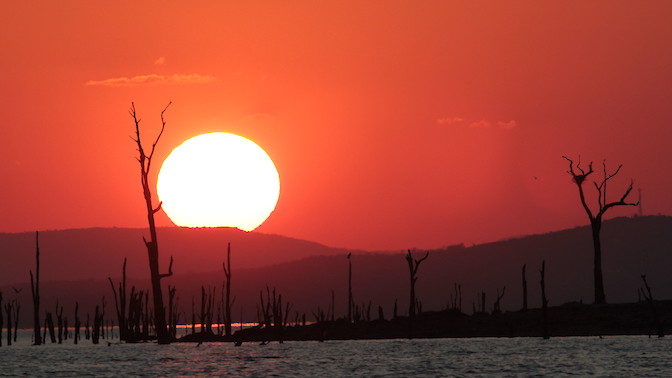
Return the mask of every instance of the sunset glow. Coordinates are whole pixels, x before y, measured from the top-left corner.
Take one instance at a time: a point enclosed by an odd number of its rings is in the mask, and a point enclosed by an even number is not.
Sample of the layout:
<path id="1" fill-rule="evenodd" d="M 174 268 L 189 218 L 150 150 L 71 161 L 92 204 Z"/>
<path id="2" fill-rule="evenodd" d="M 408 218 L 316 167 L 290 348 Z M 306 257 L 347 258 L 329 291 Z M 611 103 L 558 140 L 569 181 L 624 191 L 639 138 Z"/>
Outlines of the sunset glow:
<path id="1" fill-rule="evenodd" d="M 218 132 L 199 135 L 186 141 L 172 151 L 163 163 L 158 177 L 157 190 L 163 209 L 176 225 L 190 227 L 236 227 L 246 231 L 252 231 L 265 221 L 274 209 L 279 197 L 279 176 L 274 164 L 264 150 L 253 142 L 243 137 L 227 133 Z"/>
<path id="2" fill-rule="evenodd" d="M 624 167 L 613 185 L 620 188 L 635 179 L 633 196 L 642 188 L 644 214 L 672 214 L 670 141 L 672 134 L 669 100 L 672 96 L 672 1 L 444 1 L 349 1 L 245 2 L 207 1 L 194 4 L 171 0 L 130 2 L 47 1 L 43 2 L 8 1 L 3 3 L 0 65 L 2 94 L 1 163 L 2 232 L 95 227 L 145 227 L 145 208 L 138 203 L 135 151 L 128 137 L 133 132 L 125 109 L 134 101 L 140 111 L 147 143 L 158 133 L 160 111 L 171 101 L 165 133 L 157 147 L 150 185 L 155 188 L 158 168 L 175 146 L 196 135 L 224 131 L 244 136 L 265 148 L 282 176 L 282 198 L 270 217 L 256 231 L 356 249 L 390 250 L 488 242 L 582 225 L 587 220 L 576 200 L 563 155 Z M 174 226 L 165 213 L 155 213 L 158 227 Z M 636 207 L 615 209 L 609 216 L 633 216 Z"/>

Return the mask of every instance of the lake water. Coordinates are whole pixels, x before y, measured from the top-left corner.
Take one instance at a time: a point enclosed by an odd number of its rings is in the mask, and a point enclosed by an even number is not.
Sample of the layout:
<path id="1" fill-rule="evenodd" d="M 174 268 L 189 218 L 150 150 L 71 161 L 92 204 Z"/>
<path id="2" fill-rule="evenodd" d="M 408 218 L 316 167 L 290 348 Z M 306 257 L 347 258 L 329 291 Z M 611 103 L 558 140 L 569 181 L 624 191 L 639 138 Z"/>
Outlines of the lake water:
<path id="1" fill-rule="evenodd" d="M 600 376 L 672 376 L 672 338 L 649 338 L 645 336 L 587 337 L 554 338 L 547 340 L 536 338 L 514 338 L 436 339 L 352 341 L 300 342 L 271 343 L 266 346 L 251 342 L 238 347 L 228 343 L 207 343 L 202 345 L 179 343 L 163 346 L 152 344 L 115 344 L 108 346 L 107 341 L 95 346 L 85 339 L 80 345 L 73 345 L 70 340 L 64 345 L 51 344 L 30 346 L 30 337 L 22 336 L 18 343 L 9 347 L 4 342 L 0 350 L 0 375 L 61 376 L 99 375 L 108 376 L 130 375 L 137 376 L 216 375 L 251 376 L 463 376 L 595 375 Z"/>

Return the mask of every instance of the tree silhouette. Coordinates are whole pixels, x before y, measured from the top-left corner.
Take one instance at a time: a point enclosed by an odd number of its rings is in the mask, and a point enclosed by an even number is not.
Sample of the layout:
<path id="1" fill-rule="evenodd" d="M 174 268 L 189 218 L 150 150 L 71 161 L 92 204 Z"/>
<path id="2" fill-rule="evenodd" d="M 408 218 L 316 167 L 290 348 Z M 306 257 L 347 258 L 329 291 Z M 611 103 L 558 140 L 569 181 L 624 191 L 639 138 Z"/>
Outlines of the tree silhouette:
<path id="1" fill-rule="evenodd" d="M 42 340 L 40 326 L 40 298 L 39 287 L 40 265 L 39 232 L 36 231 L 35 239 L 36 243 L 36 270 L 34 276 L 32 270 L 29 271 L 30 274 L 31 290 L 34 311 L 33 316 L 34 332 L 33 341 L 34 345 L 42 345 Z"/>
<path id="2" fill-rule="evenodd" d="M 410 277 L 410 287 L 409 310 L 409 319 L 412 321 L 416 313 L 416 309 L 417 303 L 415 291 L 415 285 L 418 278 L 417 273 L 419 267 L 422 262 L 428 258 L 430 252 L 426 252 L 425 256 L 420 259 L 414 259 L 411 253 L 411 250 L 409 249 L 406 256 L 406 260 L 408 264 L 409 271 Z"/>
<path id="3" fill-rule="evenodd" d="M 592 182 L 597 192 L 597 198 L 598 208 L 596 212 L 593 212 L 587 203 L 582 185 L 588 176 L 594 173 L 592 162 L 590 162 L 587 171 L 580 167 L 580 159 L 574 167 L 574 161 L 565 156 L 561 156 L 569 162 L 569 173 L 577 186 L 581 203 L 590 220 L 592 233 L 594 252 L 594 303 L 599 304 L 605 304 L 606 300 L 603 283 L 602 264 L 602 258 L 600 238 L 600 233 L 604 214 L 610 209 L 617 206 L 637 206 L 640 202 L 632 203 L 625 202 L 633 188 L 633 182 L 631 181 L 627 189 L 618 201 L 608 202 L 607 195 L 607 188 L 609 180 L 618 174 L 623 165 L 621 165 L 611 174 L 607 173 L 606 161 L 602 162 L 603 170 L 603 176 L 601 180 Z"/>
<path id="4" fill-rule="evenodd" d="M 152 193 L 149 182 L 149 175 L 156 146 L 164 131 L 166 123 L 163 115 L 171 103 L 166 106 L 161 113 L 161 119 L 162 125 L 159 133 L 152 145 L 148 156 L 144 149 L 141 141 L 140 124 L 140 120 L 137 115 L 133 102 L 129 112 L 135 124 L 135 130 L 136 136 L 134 140 L 138 147 L 139 156 L 137 159 L 140 165 L 141 181 L 144 197 L 146 204 L 147 215 L 150 233 L 150 241 L 143 237 L 148 253 L 153 297 L 154 311 L 154 325 L 156 330 L 157 342 L 160 344 L 169 344 L 171 340 L 170 334 L 167 329 L 165 311 L 163 300 L 161 284 L 161 279 L 167 277 L 172 276 L 172 268 L 173 260 L 171 256 L 168 273 L 163 274 L 159 273 L 159 252 L 155 222 L 154 215 L 161 210 L 161 201 L 155 209 L 152 202 Z"/>
<path id="5" fill-rule="evenodd" d="M 232 303 L 230 295 L 231 291 L 231 264 L 230 260 L 231 250 L 231 246 L 229 242 L 227 248 L 227 261 L 223 263 L 223 268 L 225 275 L 226 280 L 225 287 L 225 295 L 226 293 L 225 302 L 224 313 L 225 333 L 226 337 L 231 336 L 231 326 L 232 322 L 231 317 L 231 309 Z"/>

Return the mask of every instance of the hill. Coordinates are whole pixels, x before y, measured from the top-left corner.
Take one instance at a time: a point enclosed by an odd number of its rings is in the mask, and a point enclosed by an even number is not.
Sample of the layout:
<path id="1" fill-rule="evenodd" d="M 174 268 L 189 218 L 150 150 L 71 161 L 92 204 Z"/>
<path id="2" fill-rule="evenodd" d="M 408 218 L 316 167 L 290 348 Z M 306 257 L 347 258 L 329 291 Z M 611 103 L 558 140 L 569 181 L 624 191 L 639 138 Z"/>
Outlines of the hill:
<path id="1" fill-rule="evenodd" d="M 164 227 L 157 230 L 162 259 L 161 265 L 167 267 L 171 255 L 175 258 L 174 269 L 176 274 L 198 273 L 206 271 L 221 270 L 221 264 L 226 253 L 227 243 L 231 243 L 233 248 L 232 263 L 238 269 L 255 268 L 316 255 L 333 255 L 347 253 L 345 249 L 333 248 L 312 242 L 275 235 L 247 232 L 230 228 L 192 228 Z M 117 273 L 121 268 L 124 258 L 128 259 L 127 268 L 129 277 L 144 278 L 147 274 L 147 254 L 142 238 L 149 233 L 144 229 L 114 228 L 92 228 L 49 231 L 40 231 L 39 236 L 43 281 L 85 280 L 110 276 Z M 0 233 L 0 286 L 29 280 L 29 270 L 35 267 L 35 232 L 13 233 Z"/>
<path id="2" fill-rule="evenodd" d="M 336 315 L 343 316 L 346 312 L 347 297 L 348 251 L 292 239 L 223 229 L 187 232 L 183 229 L 162 229 L 162 244 L 176 255 L 175 275 L 163 282 L 176 286 L 184 319 L 190 319 L 192 297 L 199 303 L 201 285 L 216 286 L 219 294 L 223 279 L 221 263 L 227 237 L 232 241 L 233 293 L 236 297 L 234 315 L 249 321 L 255 320 L 259 293 L 268 285 L 283 294 L 284 300 L 292 303 L 292 313 L 306 313 L 309 320 L 318 306 L 326 311 L 331 305 L 331 292 L 334 291 Z M 486 308 L 491 311 L 497 291 L 507 287 L 501 304 L 504 311 L 521 308 L 521 266 L 526 263 L 530 307 L 540 306 L 539 269 L 542 261 L 546 261 L 547 294 L 551 307 L 572 301 L 588 303 L 592 302 L 592 244 L 589 226 L 471 246 L 455 246 L 430 251 L 430 257 L 420 266 L 416 291 L 424 310 L 439 310 L 446 307 L 457 283 L 461 285 L 463 312 L 471 313 L 479 291 L 486 292 Z M 146 265 L 141 240 L 138 247 L 128 247 L 142 235 L 141 230 L 94 230 L 58 231 L 44 235 L 42 296 L 48 308 L 57 299 L 70 308 L 77 299 L 91 308 L 106 295 L 110 309 L 112 294 L 106 278 L 119 279 L 123 256 L 129 256 L 129 276 L 133 265 L 131 284 L 147 287 L 142 278 Z M 672 216 L 648 216 L 631 218 L 615 218 L 603 224 L 604 273 L 607 301 L 611 303 L 636 302 L 641 284 L 640 274 L 646 274 L 656 299 L 672 299 L 672 276 L 668 274 L 672 263 Z M 389 317 L 397 300 L 399 315 L 407 314 L 408 304 L 408 270 L 403 253 L 374 253 L 355 251 L 352 256 L 354 302 L 363 307 L 370 305 L 373 318 L 379 305 Z M 18 279 L 8 280 L 3 278 L 2 282 L 24 282 L 18 286 L 29 288 L 21 293 L 24 308 L 30 308 L 30 289 L 24 278 L 32 267 L 34 255 L 29 234 L 0 235 L 3 258 L 2 273 L 19 270 Z M 6 238 L 20 238 L 26 245 L 22 264 L 5 253 Z M 102 253 L 105 257 L 101 262 L 91 258 L 90 253 Z M 78 277 L 69 279 L 67 275 L 55 275 L 53 271 L 66 272 Z M 76 243 L 80 249 L 63 247 L 73 244 L 76 237 L 83 238 Z M 197 251 L 211 251 L 205 256 L 199 256 Z M 272 249 L 276 254 L 262 255 Z M 58 252 L 46 252 L 59 246 Z M 79 260 L 91 263 L 74 264 Z"/>

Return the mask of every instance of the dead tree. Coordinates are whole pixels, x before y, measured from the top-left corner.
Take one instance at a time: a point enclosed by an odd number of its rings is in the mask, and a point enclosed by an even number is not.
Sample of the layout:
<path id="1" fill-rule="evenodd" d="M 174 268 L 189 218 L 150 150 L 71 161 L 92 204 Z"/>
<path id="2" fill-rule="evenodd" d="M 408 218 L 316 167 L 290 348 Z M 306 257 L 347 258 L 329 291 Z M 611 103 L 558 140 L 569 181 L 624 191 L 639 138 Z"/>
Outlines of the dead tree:
<path id="1" fill-rule="evenodd" d="M 33 314 L 34 326 L 34 345 L 41 345 L 42 343 L 41 331 L 40 326 L 40 305 L 39 282 L 40 261 L 39 260 L 39 232 L 36 231 L 36 270 L 34 276 L 32 270 L 30 271 L 31 289 L 34 310 Z"/>
<path id="2" fill-rule="evenodd" d="M 354 303 L 352 291 L 352 270 L 351 253 L 348 253 L 347 257 L 348 259 L 348 312 L 347 317 L 348 315 L 348 323 L 352 323 L 353 321 L 353 316 L 352 312 L 354 305 Z"/>
<path id="3" fill-rule="evenodd" d="M 56 310 L 55 312 L 57 320 L 57 334 L 58 344 L 62 344 L 63 340 L 63 306 L 59 306 L 59 304 L 57 300 L 56 306 Z"/>
<path id="4" fill-rule="evenodd" d="M 501 313 L 501 301 L 503 298 L 505 294 L 506 286 L 504 286 L 501 292 L 501 294 L 498 288 L 497 291 L 497 296 L 493 306 L 493 313 Z"/>
<path id="5" fill-rule="evenodd" d="M 461 313 L 462 307 L 462 295 L 461 284 L 455 283 L 453 288 L 455 293 L 451 293 L 449 301 L 448 310 L 459 313 Z"/>
<path id="6" fill-rule="evenodd" d="M 177 317 L 178 319 L 177 303 L 175 298 L 176 292 L 176 287 L 168 285 L 169 302 L 168 311 L 168 322 L 169 332 L 172 339 L 177 339 Z"/>
<path id="7" fill-rule="evenodd" d="M 139 155 L 137 159 L 140 165 L 141 181 L 146 207 L 150 236 L 149 240 L 143 237 L 148 252 L 154 311 L 154 323 L 158 344 L 168 344 L 172 341 L 167 328 L 165 310 L 162 293 L 161 279 L 172 276 L 172 266 L 173 260 L 171 256 L 168 273 L 161 274 L 159 268 L 159 251 L 154 215 L 161 210 L 161 201 L 156 208 L 153 204 L 152 192 L 150 188 L 149 177 L 152 160 L 154 156 L 155 148 L 164 131 L 166 123 L 164 117 L 164 113 L 170 105 L 170 103 L 165 107 L 161 113 L 161 119 L 162 125 L 159 133 L 152 145 L 149 154 L 146 154 L 141 141 L 140 126 L 140 120 L 137 115 L 133 102 L 129 112 L 132 117 L 135 124 L 135 132 L 136 136 L 134 140 L 137 144 Z"/>
<path id="8" fill-rule="evenodd" d="M 20 310 L 21 306 L 19 301 L 14 299 L 13 303 L 14 313 L 14 325 L 13 340 L 15 344 L 17 340 Z"/>
<path id="9" fill-rule="evenodd" d="M 101 323 L 102 316 L 98 305 L 96 305 L 95 310 L 93 327 L 92 332 L 92 343 L 94 344 L 99 344 L 101 326 L 100 321 Z"/>
<path id="10" fill-rule="evenodd" d="M 528 307 L 528 293 L 527 289 L 526 272 L 526 265 L 525 263 L 522 267 L 522 282 L 523 300 L 523 304 L 522 311 L 527 311 Z"/>
<path id="11" fill-rule="evenodd" d="M 109 276 L 108 279 L 113 291 L 115 303 L 115 308 L 117 316 L 119 328 L 119 334 L 120 340 L 126 341 L 127 331 L 127 314 L 126 310 L 127 304 L 126 275 L 126 266 L 127 260 L 125 257 L 122 269 L 122 280 L 119 284 L 118 289 L 118 294 L 117 292 L 111 278 Z"/>
<path id="12" fill-rule="evenodd" d="M 223 261 L 223 268 L 225 275 L 226 280 L 225 287 L 226 292 L 225 293 L 224 318 L 225 336 L 229 337 L 232 333 L 231 326 L 232 323 L 231 318 L 231 306 L 232 304 L 230 299 L 231 285 L 231 265 L 230 261 L 231 247 L 230 243 L 228 243 L 227 248 L 227 261 L 225 264 Z"/>
<path id="13" fill-rule="evenodd" d="M 548 305 L 548 301 L 546 296 L 545 285 L 545 261 L 542 261 L 542 264 L 540 272 L 540 282 L 542 299 L 542 325 L 543 339 L 549 339 L 550 337 L 548 326 L 548 311 L 547 307 Z"/>
<path id="14" fill-rule="evenodd" d="M 75 321 L 74 340 L 74 344 L 78 344 L 78 342 L 80 338 L 80 332 L 81 322 L 79 318 L 78 312 L 79 308 L 78 302 L 76 302 L 75 307 Z"/>
<path id="15" fill-rule="evenodd" d="M 641 275 L 641 277 L 645 287 L 646 288 L 641 291 L 648 304 L 650 309 L 652 318 L 652 322 L 658 333 L 658 337 L 660 338 L 664 337 L 664 330 L 657 311 L 652 294 L 651 290 L 646 279 L 646 275 Z"/>
<path id="16" fill-rule="evenodd" d="M 412 321 L 416 314 L 416 310 L 417 304 L 415 290 L 415 285 L 418 279 L 417 274 L 418 269 L 421 263 L 428 258 L 429 252 L 426 252 L 425 256 L 420 259 L 414 259 L 411 253 L 411 250 L 409 249 L 406 256 L 406 260 L 408 264 L 409 271 L 410 277 L 410 291 L 409 314 L 409 319 Z"/>
<path id="17" fill-rule="evenodd" d="M 606 303 L 606 299 L 603 282 L 602 261 L 602 254 L 600 238 L 600 234 L 603 216 L 610 208 L 618 206 L 637 206 L 639 202 L 634 203 L 626 202 L 626 200 L 633 188 L 633 183 L 632 179 L 625 192 L 618 201 L 609 202 L 607 196 L 607 188 L 609 180 L 616 176 L 622 167 L 621 165 L 611 174 L 607 173 L 606 161 L 603 161 L 603 177 L 598 181 L 593 182 L 595 188 L 597 192 L 597 200 L 598 208 L 596 212 L 593 212 L 587 203 L 582 185 L 588 176 L 594 173 L 591 161 L 586 172 L 580 165 L 582 162 L 578 161 L 575 168 L 573 161 L 565 156 L 562 157 L 569 162 L 569 173 L 577 186 L 581 203 L 585 211 L 589 218 L 591 226 L 594 252 L 594 303 L 598 304 L 602 304 Z"/>
<path id="18" fill-rule="evenodd" d="M 47 328 L 49 332 L 51 343 L 56 343 L 56 336 L 53 319 L 52 314 L 52 313 L 47 311 L 46 313 L 45 324 L 45 328 Z"/>
<path id="19" fill-rule="evenodd" d="M 335 294 L 334 290 L 331 290 L 331 320 L 332 322 L 335 321 Z"/>
<path id="20" fill-rule="evenodd" d="M 2 304 L 3 300 L 2 292 L 0 290 L 0 348 L 2 345 L 2 329 L 4 324 L 2 323 L 4 322 L 2 310 L 3 308 Z M 11 322 L 12 321 L 8 322 L 7 330 L 11 333 Z M 8 345 L 11 345 L 11 337 L 8 337 Z"/>

